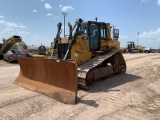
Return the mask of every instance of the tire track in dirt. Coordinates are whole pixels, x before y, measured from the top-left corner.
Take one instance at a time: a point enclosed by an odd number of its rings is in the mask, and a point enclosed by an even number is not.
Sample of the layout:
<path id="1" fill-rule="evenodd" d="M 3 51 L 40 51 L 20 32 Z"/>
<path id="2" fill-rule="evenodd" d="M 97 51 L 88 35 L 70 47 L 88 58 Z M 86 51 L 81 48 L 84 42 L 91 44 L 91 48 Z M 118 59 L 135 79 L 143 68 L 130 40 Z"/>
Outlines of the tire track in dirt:
<path id="1" fill-rule="evenodd" d="M 13 85 L 0 86 L 0 90 L 4 91 L 0 95 L 0 100 L 3 100 L 0 105 L 1 105 L 0 110 L 0 119 L 15 119 L 19 120 L 24 119 L 28 120 L 33 119 L 48 119 L 69 120 L 91 119 L 95 120 L 99 119 L 100 120 L 111 119 L 115 120 L 120 119 L 125 119 L 134 120 L 140 117 L 145 120 L 151 119 L 154 114 L 149 112 L 150 106 L 154 108 L 158 108 L 159 103 L 159 99 L 153 100 L 154 105 L 147 106 L 147 104 L 152 103 L 150 100 L 148 103 L 148 99 L 152 98 L 154 94 L 150 90 L 146 89 L 144 85 L 148 85 L 151 81 L 148 80 L 153 77 L 148 78 L 144 74 L 148 69 L 148 71 L 153 68 L 159 64 L 158 60 L 153 60 L 151 63 L 150 59 L 155 58 L 156 55 L 151 56 L 139 58 L 132 60 L 127 61 L 127 65 L 129 63 L 128 69 L 126 74 L 117 75 L 100 82 L 98 82 L 91 86 L 91 89 L 88 91 L 79 90 L 78 93 L 77 105 L 67 105 L 56 101 L 43 95 L 26 90 L 17 86 Z M 130 64 L 133 61 L 141 61 L 136 64 L 134 62 L 134 65 Z M 134 66 L 138 64 L 138 67 Z M 5 97 L 4 101 L 3 97 Z M 145 114 L 146 116 L 142 115 Z M 145 61 L 145 66 L 144 64 Z"/>
<path id="2" fill-rule="evenodd" d="M 105 100 L 109 102 L 105 104 L 111 104 L 113 103 L 115 107 L 114 110 L 116 110 L 119 106 L 123 106 L 121 107 L 120 108 L 126 107 L 127 106 L 123 105 L 127 103 L 129 99 L 132 95 L 130 95 L 127 99 L 125 94 L 124 96 L 122 95 L 115 96 L 117 97 L 113 96 L 116 94 L 112 94 L 108 96 L 106 96 L 106 99 L 108 100 Z M 142 82 L 136 81 L 135 80 L 132 84 L 131 83 L 129 87 L 127 84 L 128 88 L 129 89 L 125 89 L 125 93 L 127 90 L 127 93 L 131 91 L 135 88 L 135 89 L 139 87 L 143 86 L 143 80 Z M 152 67 L 151 63 L 148 67 L 147 65 L 146 68 L 142 70 L 143 69 L 139 69 L 136 71 L 136 75 L 138 73 L 139 75 L 142 71 L 143 72 L 148 69 L 152 68 L 151 65 Z M 84 117 L 81 117 L 86 115 L 86 111 L 85 110 L 82 114 L 75 118 L 85 119 L 84 118 L 86 117 L 82 118 Z M 142 119 L 146 119 L 148 118 L 142 115 L 144 114 L 141 113 L 140 115 L 144 117 L 142 117 Z M 90 113 L 95 114 L 96 114 L 96 116 L 92 117 L 94 119 L 96 118 L 97 114 L 93 111 L 93 112 Z M 123 98 L 124 97 L 126 98 L 126 102 L 124 99 L 124 101 L 121 99 L 119 98 Z M 159 64 L 157 63 L 156 63 L 152 66 L 156 66 Z M 144 96 L 144 97 L 148 97 L 149 93 Z M 122 116 L 119 116 L 118 119 L 122 119 Z M 142 102 L 142 101 L 144 102 L 145 100 L 142 100 L 139 104 L 143 103 Z M 140 93 L 139 98 L 144 94 L 141 95 Z M 137 97 L 137 95 L 135 98 L 136 101 Z M 88 98 L 93 98 L 92 96 Z M 102 95 L 101 97 L 104 99 L 104 98 Z M 119 104 L 119 101 L 122 101 L 122 103 L 120 102 Z M 138 116 L 134 115 L 136 119 L 136 117 Z M 133 103 L 134 98 L 132 101 Z M 132 102 L 131 106 L 133 104 Z M 125 85 L 124 88 L 126 87 Z M 111 108 L 113 109 L 112 106 Z M 133 118 L 133 113 L 132 116 Z M 140 68 L 142 68 L 141 66 Z M 110 112 L 109 114 L 111 114 Z M 129 117 L 128 119 L 130 119 Z M 112 96 L 114 97 L 111 97 Z M 139 114 L 139 111 L 138 112 Z M 98 114 L 99 116 L 99 113 Z"/>
<path id="3" fill-rule="evenodd" d="M 4 105 L 4 106 L 0 108 L 0 114 L 1 118 L 12 120 L 14 119 L 19 120 L 23 119 L 24 117 L 28 117 L 29 115 L 34 114 L 38 112 L 43 111 L 43 109 L 47 107 L 56 103 L 58 101 L 56 101 L 52 99 L 48 99 L 48 97 L 39 95 L 35 95 L 37 96 L 28 97 L 28 99 L 25 95 L 26 98 L 24 100 L 24 98 L 20 100 L 15 101 L 17 102 L 12 102 L 12 104 Z"/>
<path id="4" fill-rule="evenodd" d="M 2 87 L 6 84 L 10 83 L 14 83 L 13 82 L 18 76 L 20 71 L 19 66 L 20 65 L 15 65 L 17 66 L 2 67 L 0 65 L 0 87 Z"/>
<path id="5" fill-rule="evenodd" d="M 130 61 L 143 58 L 153 56 L 159 56 L 159 54 L 151 54 L 149 55 L 143 55 L 136 57 L 127 58 L 124 60 L 129 61 Z"/>

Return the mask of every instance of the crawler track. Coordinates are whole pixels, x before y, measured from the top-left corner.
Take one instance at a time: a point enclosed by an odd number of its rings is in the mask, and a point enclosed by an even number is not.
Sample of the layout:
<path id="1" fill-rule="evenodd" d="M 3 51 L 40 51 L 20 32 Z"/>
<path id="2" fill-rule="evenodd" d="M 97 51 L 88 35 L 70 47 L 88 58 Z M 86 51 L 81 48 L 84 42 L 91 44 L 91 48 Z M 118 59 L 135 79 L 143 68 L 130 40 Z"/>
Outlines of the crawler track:
<path id="1" fill-rule="evenodd" d="M 110 51 L 97 56 L 87 62 L 83 64 L 78 67 L 78 83 L 80 88 L 88 89 L 88 85 L 92 84 L 92 82 L 97 80 L 100 79 L 105 78 L 111 75 L 121 73 L 126 71 L 126 64 L 124 59 L 121 53 L 122 52 L 120 52 L 116 50 L 112 50 Z"/>

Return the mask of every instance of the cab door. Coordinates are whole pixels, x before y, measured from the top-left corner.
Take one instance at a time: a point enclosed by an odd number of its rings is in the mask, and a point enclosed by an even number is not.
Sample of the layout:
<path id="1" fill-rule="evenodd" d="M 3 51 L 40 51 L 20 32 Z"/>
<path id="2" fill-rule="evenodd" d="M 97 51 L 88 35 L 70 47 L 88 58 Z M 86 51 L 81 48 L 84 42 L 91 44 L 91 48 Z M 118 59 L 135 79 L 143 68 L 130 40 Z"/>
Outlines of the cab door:
<path id="1" fill-rule="evenodd" d="M 100 42 L 99 35 L 98 26 L 95 24 L 91 24 L 89 27 L 89 41 L 90 47 L 90 51 L 96 51 L 100 49 Z"/>

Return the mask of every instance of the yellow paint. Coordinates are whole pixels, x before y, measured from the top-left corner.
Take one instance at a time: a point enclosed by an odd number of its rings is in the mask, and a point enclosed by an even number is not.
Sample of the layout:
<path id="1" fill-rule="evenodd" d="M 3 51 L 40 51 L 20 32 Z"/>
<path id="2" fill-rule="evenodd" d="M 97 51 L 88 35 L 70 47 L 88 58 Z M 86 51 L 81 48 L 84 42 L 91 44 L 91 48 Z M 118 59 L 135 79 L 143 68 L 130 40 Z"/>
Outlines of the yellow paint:
<path id="1" fill-rule="evenodd" d="M 89 37 L 86 35 L 80 35 L 82 36 L 77 36 L 77 38 L 73 45 L 72 44 L 71 53 L 71 59 L 76 61 L 76 62 L 78 65 L 83 63 L 89 60 L 94 56 L 98 54 L 93 53 L 95 52 L 90 52 L 89 43 Z M 111 49 L 116 49 L 120 50 L 120 42 L 116 39 L 113 40 L 111 37 L 111 28 L 109 23 L 106 24 L 107 32 L 107 37 L 104 41 L 104 39 L 100 41 L 100 51 L 107 51 Z M 63 39 L 62 37 L 60 41 L 58 41 L 59 45 L 61 43 L 68 43 L 70 42 L 65 36 Z"/>
<path id="2" fill-rule="evenodd" d="M 72 47 L 71 52 L 71 59 L 76 60 L 77 63 L 80 64 L 87 61 L 91 59 L 92 55 L 92 54 L 93 53 L 89 52 L 89 39 L 83 39 L 83 37 L 87 37 L 88 38 L 87 36 L 78 36 L 76 41 Z"/>

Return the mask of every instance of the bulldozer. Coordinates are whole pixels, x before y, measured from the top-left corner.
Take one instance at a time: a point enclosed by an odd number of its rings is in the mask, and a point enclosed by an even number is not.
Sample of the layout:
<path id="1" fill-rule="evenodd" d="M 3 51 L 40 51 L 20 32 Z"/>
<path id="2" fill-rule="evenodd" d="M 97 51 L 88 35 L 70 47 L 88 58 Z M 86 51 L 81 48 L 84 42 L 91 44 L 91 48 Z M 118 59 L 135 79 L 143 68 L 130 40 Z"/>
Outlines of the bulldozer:
<path id="1" fill-rule="evenodd" d="M 69 35 L 62 38 L 60 37 L 62 24 L 61 22 L 57 24 L 57 32 L 56 36 L 54 40 L 53 50 L 51 56 L 42 58 L 19 58 L 18 61 L 20 65 L 20 72 L 18 78 L 14 82 L 14 83 L 27 89 L 41 93 L 46 95 L 57 100 L 67 104 L 75 104 L 77 95 L 78 87 L 84 89 L 89 89 L 89 85 L 94 84 L 95 81 L 118 74 L 126 72 L 126 64 L 122 54 L 120 51 L 120 42 L 118 41 L 119 35 L 119 30 L 115 29 L 111 30 L 110 23 L 91 21 L 83 22 L 83 19 L 76 19 L 74 27 L 68 22 L 69 30 Z M 113 38 L 111 38 L 111 32 L 113 32 Z"/>

